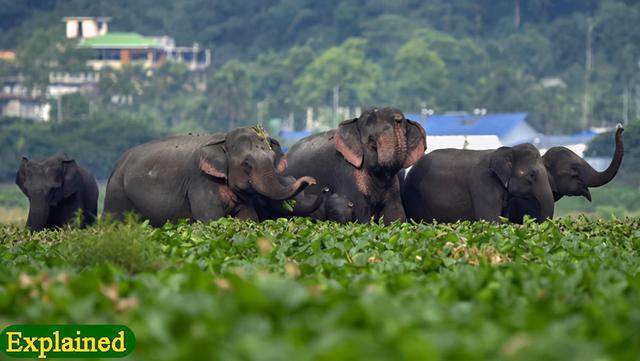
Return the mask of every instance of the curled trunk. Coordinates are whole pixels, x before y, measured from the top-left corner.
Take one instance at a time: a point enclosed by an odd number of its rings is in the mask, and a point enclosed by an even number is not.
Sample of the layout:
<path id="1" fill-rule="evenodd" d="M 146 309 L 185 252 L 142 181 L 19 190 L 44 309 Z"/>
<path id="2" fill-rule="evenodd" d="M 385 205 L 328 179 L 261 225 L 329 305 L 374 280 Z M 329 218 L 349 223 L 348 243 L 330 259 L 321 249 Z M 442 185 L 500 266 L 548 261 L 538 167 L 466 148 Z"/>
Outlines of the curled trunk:
<path id="1" fill-rule="evenodd" d="M 292 182 L 287 181 L 286 177 L 282 176 L 276 174 L 272 165 L 265 171 L 260 173 L 256 172 L 251 179 L 251 183 L 255 191 L 268 198 L 274 200 L 288 200 L 304 190 L 308 185 L 312 185 L 316 183 L 314 178 L 304 176 Z"/>
<path id="2" fill-rule="evenodd" d="M 615 136 L 615 152 L 611 162 L 607 169 L 601 172 L 594 170 L 585 160 L 581 170 L 583 181 L 589 187 L 596 187 L 601 186 L 611 181 L 617 173 L 622 161 L 624 150 L 622 139 L 622 133 L 625 129 L 618 125 Z"/>

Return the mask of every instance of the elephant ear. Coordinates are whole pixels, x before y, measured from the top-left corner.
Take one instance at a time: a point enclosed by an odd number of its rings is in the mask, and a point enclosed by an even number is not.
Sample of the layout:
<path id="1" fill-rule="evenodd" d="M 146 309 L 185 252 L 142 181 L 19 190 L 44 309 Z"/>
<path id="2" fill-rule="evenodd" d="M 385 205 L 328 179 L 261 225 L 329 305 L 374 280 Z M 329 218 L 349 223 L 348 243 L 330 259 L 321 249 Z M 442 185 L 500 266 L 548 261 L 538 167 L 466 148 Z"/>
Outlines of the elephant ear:
<path id="1" fill-rule="evenodd" d="M 74 194 L 80 190 L 82 186 L 82 177 L 80 173 L 79 167 L 76 162 L 72 159 L 68 159 L 64 158 L 62 162 L 63 168 L 63 175 L 62 194 L 64 198 L 67 198 Z"/>
<path id="2" fill-rule="evenodd" d="M 508 187 L 512 172 L 513 166 L 514 157 L 513 150 L 509 147 L 501 147 L 494 151 L 490 158 L 490 163 L 489 167 L 492 172 L 497 176 L 503 186 L 506 188 Z"/>
<path id="3" fill-rule="evenodd" d="M 543 162 L 544 165 L 547 171 L 549 181 L 553 194 L 554 192 L 554 197 L 556 197 L 556 195 L 561 193 L 557 185 L 556 179 L 558 176 L 555 171 L 555 168 L 553 163 L 552 160 L 543 156 L 542 158 Z M 572 173 L 577 172 L 576 170 L 572 170 Z"/>
<path id="4" fill-rule="evenodd" d="M 344 121 L 339 124 L 335 137 L 335 146 L 337 151 L 341 153 L 344 158 L 350 163 L 357 168 L 361 168 L 363 161 L 363 149 L 360 138 L 360 134 L 357 125 L 357 118 Z"/>
<path id="5" fill-rule="evenodd" d="M 404 162 L 402 168 L 406 168 L 411 166 L 423 156 L 426 150 L 426 132 L 422 126 L 418 123 L 407 119 L 407 146 L 408 152 Z"/>
<path id="6" fill-rule="evenodd" d="M 22 157 L 21 163 L 19 168 L 16 174 L 16 180 L 15 182 L 25 195 L 27 194 L 25 186 L 26 172 L 26 167 L 29 161 L 26 157 Z"/>
<path id="7" fill-rule="evenodd" d="M 269 137 L 269 142 L 271 147 L 275 154 L 274 165 L 276 167 L 277 171 L 281 173 L 284 172 L 288 165 L 287 158 L 283 151 L 279 142 L 273 138 Z"/>
<path id="8" fill-rule="evenodd" d="M 217 134 L 214 134 L 206 144 L 201 147 L 199 163 L 198 162 L 199 169 L 205 173 L 217 178 L 222 178 L 226 179 L 228 171 L 225 144 L 226 135 L 221 133 Z"/>

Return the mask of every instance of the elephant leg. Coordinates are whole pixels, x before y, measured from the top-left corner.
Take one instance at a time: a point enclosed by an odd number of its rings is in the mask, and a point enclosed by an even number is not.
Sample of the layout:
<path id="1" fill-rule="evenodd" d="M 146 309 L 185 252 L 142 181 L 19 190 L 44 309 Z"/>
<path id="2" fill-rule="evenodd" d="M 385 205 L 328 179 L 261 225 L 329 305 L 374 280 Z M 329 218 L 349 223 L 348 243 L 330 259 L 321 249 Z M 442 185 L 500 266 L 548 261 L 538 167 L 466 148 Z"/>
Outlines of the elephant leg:
<path id="1" fill-rule="evenodd" d="M 131 212 L 135 212 L 135 208 L 132 202 L 128 198 L 125 193 L 124 190 L 118 187 L 112 187 L 110 183 L 107 187 L 104 204 L 103 214 L 108 214 L 116 220 L 123 220 L 126 213 Z"/>
<path id="2" fill-rule="evenodd" d="M 244 220 L 252 220 L 258 222 L 259 218 L 256 211 L 253 207 L 247 206 L 242 206 L 235 215 L 235 217 Z"/>
<path id="3" fill-rule="evenodd" d="M 470 192 L 473 205 L 474 216 L 475 220 L 485 220 L 495 222 L 499 222 L 503 207 L 503 200 L 506 190 L 499 184 L 492 179 L 492 177 L 483 177 L 481 176 L 476 178 L 469 183 L 470 187 Z"/>
<path id="4" fill-rule="evenodd" d="M 207 222 L 221 218 L 226 215 L 225 204 L 221 199 L 219 193 L 219 186 L 210 184 L 210 182 L 195 182 L 197 183 L 188 190 L 188 199 L 191 213 L 190 218 L 196 221 Z"/>
<path id="5" fill-rule="evenodd" d="M 384 200 L 384 204 L 382 209 L 379 215 L 382 217 L 385 224 L 389 224 L 395 221 L 406 222 L 406 216 L 404 208 L 402 202 L 400 194 L 399 182 L 397 178 L 395 178 L 395 183 L 387 193 Z"/>

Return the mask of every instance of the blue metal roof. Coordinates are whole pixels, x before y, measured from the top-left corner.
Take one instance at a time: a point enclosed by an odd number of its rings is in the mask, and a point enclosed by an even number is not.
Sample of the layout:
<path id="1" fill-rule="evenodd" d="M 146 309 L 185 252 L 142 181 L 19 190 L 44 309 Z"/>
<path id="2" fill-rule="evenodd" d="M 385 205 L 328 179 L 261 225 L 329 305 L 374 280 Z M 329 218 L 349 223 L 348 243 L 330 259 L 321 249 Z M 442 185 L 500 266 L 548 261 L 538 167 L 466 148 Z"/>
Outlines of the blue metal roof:
<path id="1" fill-rule="evenodd" d="M 525 122 L 528 113 L 524 112 L 516 113 L 495 113 L 483 115 L 475 115 L 466 113 L 444 114 L 435 114 L 425 119 L 420 113 L 410 113 L 404 115 L 409 119 L 419 122 L 425 129 L 428 135 L 496 135 L 501 138 L 521 124 Z"/>

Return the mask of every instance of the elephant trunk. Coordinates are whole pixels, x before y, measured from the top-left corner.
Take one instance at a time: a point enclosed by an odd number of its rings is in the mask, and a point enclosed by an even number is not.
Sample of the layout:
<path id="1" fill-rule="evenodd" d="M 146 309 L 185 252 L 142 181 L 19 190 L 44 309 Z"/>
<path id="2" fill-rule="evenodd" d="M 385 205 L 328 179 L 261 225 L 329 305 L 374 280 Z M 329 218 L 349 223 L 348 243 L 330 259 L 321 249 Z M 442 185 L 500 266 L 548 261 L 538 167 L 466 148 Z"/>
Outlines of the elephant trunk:
<path id="1" fill-rule="evenodd" d="M 617 128 L 615 136 L 615 152 L 612 160 L 608 168 L 601 172 L 599 172 L 594 169 L 584 160 L 582 165 L 581 172 L 583 175 L 584 183 L 589 187 L 596 187 L 601 186 L 611 181 L 617 173 L 622 161 L 624 150 L 622 139 L 622 133 L 624 129 L 620 124 Z"/>
<path id="2" fill-rule="evenodd" d="M 47 221 L 49 214 L 49 206 L 46 201 L 44 197 L 38 197 L 38 198 L 30 200 L 30 204 L 28 216 L 26 225 L 33 231 L 39 231 L 45 229 Z"/>
<path id="3" fill-rule="evenodd" d="M 554 198 L 552 190 L 548 182 L 542 182 L 542 184 L 535 189 L 534 188 L 533 194 L 535 198 L 538 202 L 540 207 L 540 212 L 537 216 L 537 221 L 542 222 L 548 218 L 552 218 L 554 214 Z"/>
<path id="4" fill-rule="evenodd" d="M 291 216 L 308 216 L 312 213 L 316 211 L 322 204 L 324 200 L 322 195 L 316 195 L 306 194 L 303 192 L 299 192 L 294 198 L 296 202 L 293 209 L 290 213 Z M 294 184 L 296 180 L 294 177 L 289 176 L 279 179 L 284 181 L 286 186 L 290 186 Z"/>
<path id="5" fill-rule="evenodd" d="M 402 165 L 407 157 L 407 142 L 406 131 L 403 127 L 401 122 L 396 121 L 394 124 L 393 131 L 387 131 L 380 135 L 377 140 L 376 143 L 378 155 L 378 162 L 380 166 L 390 169 L 395 168 L 401 168 Z"/>
<path id="6" fill-rule="evenodd" d="M 288 182 L 285 176 L 276 175 L 273 166 L 268 166 L 264 172 L 255 172 L 251 179 L 251 183 L 255 191 L 268 198 L 274 200 L 285 200 L 290 199 L 302 191 L 309 185 L 317 184 L 314 178 L 306 176 L 299 178 L 292 182 Z"/>
<path id="7" fill-rule="evenodd" d="M 318 195 L 312 195 L 304 194 L 300 193 L 295 197 L 296 203 L 293 210 L 293 215 L 298 216 L 307 216 L 314 212 L 322 205 L 323 201 L 323 197 Z"/>

